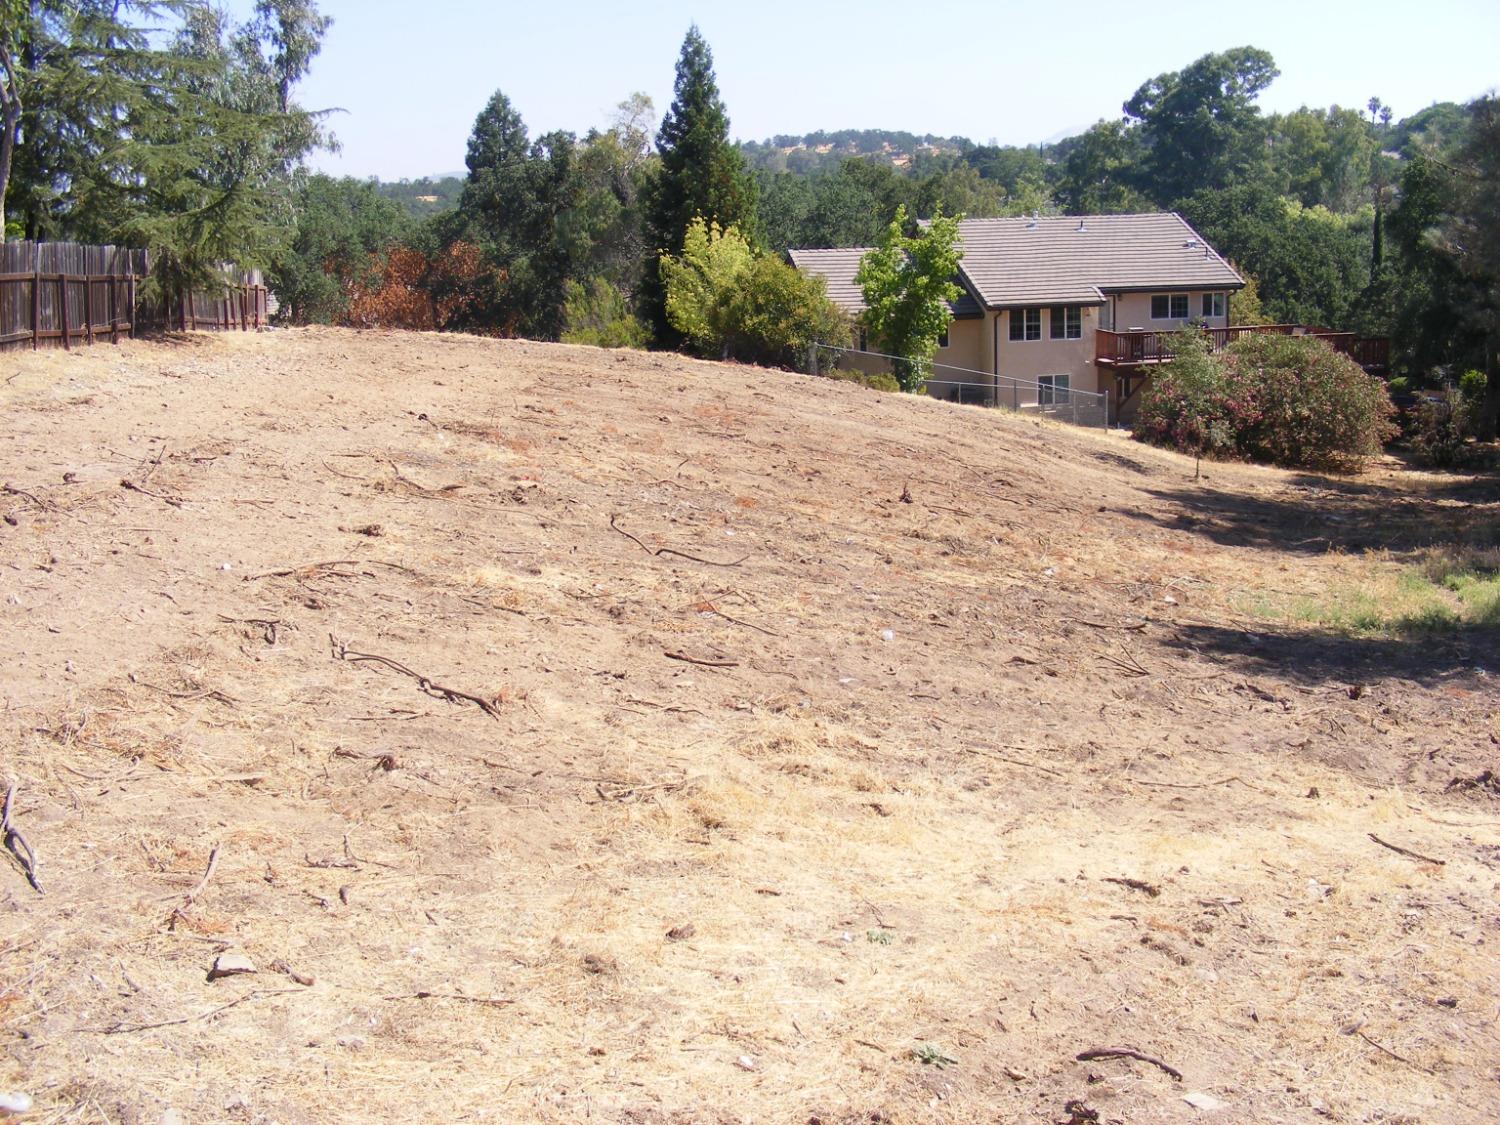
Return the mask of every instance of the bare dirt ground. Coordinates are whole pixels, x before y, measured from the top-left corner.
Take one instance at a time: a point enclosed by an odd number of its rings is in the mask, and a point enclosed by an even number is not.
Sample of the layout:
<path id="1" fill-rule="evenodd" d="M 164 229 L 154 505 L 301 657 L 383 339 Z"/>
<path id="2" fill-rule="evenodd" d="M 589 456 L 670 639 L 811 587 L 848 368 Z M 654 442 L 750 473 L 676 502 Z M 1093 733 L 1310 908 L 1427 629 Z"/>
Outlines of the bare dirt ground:
<path id="1" fill-rule="evenodd" d="M 1360 639 L 1251 621 L 1239 607 L 1248 594 L 1313 592 L 1430 544 L 1495 535 L 1500 495 L 1493 483 L 1383 471 L 1347 483 L 1249 467 L 1208 468 L 1116 437 L 791 375 L 661 356 L 459 338 L 308 330 L 0 357 L 0 622 L 0 774 L 17 780 L 10 822 L 35 852 L 40 895 L 9 855 L 0 869 L 0 1089 L 30 1093 L 36 1121 L 908 1122 L 1489 1122 L 1500 1097 L 1500 791 L 1500 643 L 1481 631 Z M 247 956 L 259 972 L 208 979 L 219 954 Z M 1123 1045 L 1161 1062 L 1079 1056 Z"/>

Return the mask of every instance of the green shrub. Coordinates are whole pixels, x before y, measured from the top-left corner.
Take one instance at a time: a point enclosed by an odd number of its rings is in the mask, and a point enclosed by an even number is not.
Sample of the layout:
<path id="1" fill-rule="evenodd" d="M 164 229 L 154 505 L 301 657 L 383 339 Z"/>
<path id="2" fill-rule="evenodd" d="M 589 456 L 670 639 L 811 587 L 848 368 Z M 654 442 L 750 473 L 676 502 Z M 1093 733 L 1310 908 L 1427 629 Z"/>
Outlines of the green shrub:
<path id="1" fill-rule="evenodd" d="M 631 313 L 622 294 L 603 278 L 595 277 L 584 283 L 573 279 L 567 282 L 565 304 L 565 327 L 561 335 L 562 342 L 608 348 L 645 348 L 647 341 L 646 325 Z"/>
<path id="2" fill-rule="evenodd" d="M 689 225 L 681 257 L 661 257 L 661 272 L 666 288 L 666 309 L 669 320 L 700 355 L 803 370 L 811 344 L 846 345 L 850 339 L 847 319 L 826 297 L 823 279 L 805 276 L 775 256 L 757 254 L 734 226 L 723 230 L 698 218 Z"/>
<path id="3" fill-rule="evenodd" d="M 1293 467 L 1340 470 L 1355 468 L 1363 459 L 1379 454 L 1382 444 L 1396 433 L 1389 420 L 1394 411 L 1383 383 L 1318 339 L 1267 334 L 1245 335 L 1220 354 L 1211 354 L 1205 336 L 1187 331 L 1173 339 L 1174 360 L 1160 367 L 1143 395 L 1135 431 L 1137 438 L 1198 455 L 1238 457 Z"/>
<path id="4" fill-rule="evenodd" d="M 1483 401 L 1487 388 L 1488 380 L 1484 372 L 1476 370 L 1470 370 L 1463 373 L 1458 380 L 1458 391 L 1466 404 L 1474 405 Z"/>
<path id="5" fill-rule="evenodd" d="M 901 387 L 894 375 L 887 373 L 864 373 L 856 371 L 833 368 L 823 368 L 821 374 L 834 380 L 853 382 L 878 391 L 893 393 L 900 393 Z"/>
<path id="6" fill-rule="evenodd" d="M 1408 393 L 1411 388 L 1410 380 L 1404 376 L 1396 376 L 1391 378 L 1387 382 L 1387 390 L 1391 396 Z"/>
<path id="7" fill-rule="evenodd" d="M 1467 462 L 1470 413 L 1460 392 L 1450 390 L 1441 396 L 1424 400 L 1415 411 L 1408 437 L 1412 457 L 1419 464 L 1427 467 L 1450 468 L 1461 467 Z"/>

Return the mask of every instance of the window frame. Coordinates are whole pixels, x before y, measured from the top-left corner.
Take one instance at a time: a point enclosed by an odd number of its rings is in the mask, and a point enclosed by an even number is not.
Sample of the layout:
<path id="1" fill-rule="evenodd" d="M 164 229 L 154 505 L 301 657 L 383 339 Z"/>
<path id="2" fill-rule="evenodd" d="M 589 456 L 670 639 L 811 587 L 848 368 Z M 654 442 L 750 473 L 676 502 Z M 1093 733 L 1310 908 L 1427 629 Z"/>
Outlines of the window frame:
<path id="1" fill-rule="evenodd" d="M 1082 305 L 1060 305 L 1049 307 L 1049 340 L 1082 340 Z M 1060 319 L 1058 313 L 1062 314 Z"/>
<path id="2" fill-rule="evenodd" d="M 1071 401 L 1070 373 L 1041 375 L 1037 377 L 1039 405 L 1068 405 Z"/>
<path id="3" fill-rule="evenodd" d="M 1184 320 L 1189 320 L 1191 304 L 1186 293 L 1151 294 L 1150 319 L 1155 321 Z M 1156 304 L 1159 300 L 1167 302 L 1168 316 L 1158 316 L 1156 312 Z M 1181 306 L 1183 311 L 1180 315 L 1174 315 L 1173 311 L 1178 300 L 1182 302 Z"/>
<path id="4" fill-rule="evenodd" d="M 1201 295 L 1200 307 L 1202 318 L 1220 318 L 1225 315 L 1226 307 L 1225 293 L 1220 292 L 1206 292 Z"/>
<path id="5" fill-rule="evenodd" d="M 1031 307 L 1029 308 L 1014 308 L 1009 311 L 1009 333 L 1008 338 L 1010 342 L 1036 342 L 1041 340 L 1041 307 Z M 1022 333 L 1017 335 L 1018 322 Z M 1034 326 L 1035 335 L 1031 334 Z"/>
<path id="6" fill-rule="evenodd" d="M 937 341 L 937 347 L 940 349 L 945 349 L 951 346 L 950 337 L 950 327 L 945 327 L 940 334 Z"/>

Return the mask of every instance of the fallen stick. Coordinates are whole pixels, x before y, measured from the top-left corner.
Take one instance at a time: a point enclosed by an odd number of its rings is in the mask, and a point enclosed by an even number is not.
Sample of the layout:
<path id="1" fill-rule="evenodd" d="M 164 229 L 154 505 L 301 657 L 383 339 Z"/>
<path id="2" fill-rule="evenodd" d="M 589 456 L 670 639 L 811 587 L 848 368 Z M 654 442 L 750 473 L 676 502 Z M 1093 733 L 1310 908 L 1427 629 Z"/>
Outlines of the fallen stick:
<path id="1" fill-rule="evenodd" d="M 1149 623 L 1148 621 L 1122 624 L 1102 622 L 1071 617 L 1064 617 L 1060 619 L 1098 629 L 1130 631 L 1143 631 Z"/>
<path id="2" fill-rule="evenodd" d="M 456 993 L 442 993 L 423 990 L 412 993 L 384 996 L 387 1001 L 433 999 L 452 1000 L 489 1006 L 501 1007 L 513 1004 L 515 1000 L 503 998 L 496 998 L 474 997 Z"/>
<path id="3" fill-rule="evenodd" d="M 220 852 L 220 845 L 216 843 L 211 847 L 205 871 L 199 881 L 187 892 L 181 905 L 174 908 L 168 919 L 168 929 L 175 929 L 175 925 L 178 920 L 188 921 L 188 913 L 198 897 L 206 888 L 215 872 Z"/>
<path id="4" fill-rule="evenodd" d="M 121 479 L 120 486 L 127 491 L 132 491 L 161 500 L 171 506 L 181 508 L 184 502 L 180 499 L 148 489 L 128 479 Z"/>
<path id="5" fill-rule="evenodd" d="M 1129 877 L 1105 877 L 1103 881 L 1143 892 L 1154 898 L 1160 896 L 1161 892 L 1160 886 L 1152 884 L 1146 881 Z"/>
<path id="6" fill-rule="evenodd" d="M 0 814 L 0 832 L 5 848 L 13 855 L 20 866 L 29 884 L 40 894 L 45 893 L 40 885 L 37 873 L 37 864 L 36 853 L 24 836 L 12 824 L 13 799 L 19 785 L 13 778 L 9 784 Z"/>
<path id="7" fill-rule="evenodd" d="M 1445 860 L 1438 859 L 1421 854 L 1390 843 L 1380 838 L 1375 833 L 1367 833 L 1368 837 L 1377 844 L 1401 855 L 1424 862 L 1442 866 L 1446 864 Z"/>
<path id="8" fill-rule="evenodd" d="M 1087 1050 L 1079 1053 L 1074 1057 L 1079 1061 L 1113 1058 L 1128 1058 L 1144 1062 L 1158 1067 L 1176 1081 L 1183 1082 L 1183 1073 L 1160 1059 L 1128 1047 L 1107 1047 Z"/>
<path id="9" fill-rule="evenodd" d="M 664 655 L 668 658 L 700 666 L 716 668 L 731 668 L 740 666 L 737 661 L 721 661 L 698 659 L 680 652 L 664 651 Z"/>
<path id="10" fill-rule="evenodd" d="M 104 1028 L 88 1027 L 80 1027 L 78 1031 L 108 1035 L 132 1033 L 147 1030 L 180 1025 L 207 1019 L 245 1002 L 260 997 L 298 993 L 302 989 L 279 989 L 277 990 L 255 990 L 208 1011 L 195 1015 L 150 1023 L 138 1024 L 128 1024 L 118 1023 Z"/>
<path id="11" fill-rule="evenodd" d="M 1386 1055 L 1428 1074 L 1434 1073 L 1432 1070 L 1386 1047 L 1369 1036 L 1356 1028 L 1355 1033 L 1362 1039 Z"/>
<path id="12" fill-rule="evenodd" d="M 372 559 L 339 559 L 307 564 L 300 566 L 289 566 L 243 577 L 242 581 L 250 581 L 273 577 L 298 576 L 309 575 L 318 570 L 339 566 L 381 566 L 411 574 L 417 573 L 403 565 Z"/>
<path id="13" fill-rule="evenodd" d="M 500 710 L 493 701 L 436 683 L 427 677 L 388 657 L 351 650 L 333 635 L 328 634 L 334 659 L 352 662 L 368 662 L 380 664 L 415 680 L 422 691 L 431 696 L 450 702 L 470 702 L 492 717 L 500 720 Z"/>
<path id="14" fill-rule="evenodd" d="M 56 511 L 56 505 L 42 499 L 28 491 L 14 487 L 10 483 L 0 485 L 0 490 L 7 494 L 24 498 L 30 501 L 43 510 Z"/>
<path id="15" fill-rule="evenodd" d="M 611 514 L 609 527 L 634 542 L 649 554 L 655 557 L 670 555 L 708 565 L 724 567 L 737 567 L 749 558 L 748 554 L 732 562 L 712 560 L 666 547 L 658 548 L 654 550 L 633 534 L 619 527 L 616 522 L 617 516 Z"/>

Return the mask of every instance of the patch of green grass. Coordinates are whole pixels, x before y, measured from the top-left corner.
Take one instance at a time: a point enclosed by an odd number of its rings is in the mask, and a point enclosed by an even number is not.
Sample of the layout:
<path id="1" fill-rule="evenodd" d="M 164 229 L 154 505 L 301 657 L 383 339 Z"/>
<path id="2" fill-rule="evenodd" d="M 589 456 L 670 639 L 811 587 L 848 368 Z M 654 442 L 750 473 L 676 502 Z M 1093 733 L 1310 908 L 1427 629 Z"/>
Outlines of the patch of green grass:
<path id="1" fill-rule="evenodd" d="M 1362 636 L 1403 636 L 1454 632 L 1469 627 L 1500 627 L 1500 553 L 1433 551 L 1420 564 L 1396 569 L 1377 563 L 1365 578 L 1327 587 L 1317 594 L 1295 595 L 1251 591 L 1237 599 L 1237 608 L 1253 617 Z"/>
<path id="2" fill-rule="evenodd" d="M 940 1069 L 944 1069 L 948 1066 L 958 1064 L 958 1059 L 946 1053 L 944 1049 L 934 1043 L 925 1043 L 912 1050 L 912 1057 L 924 1065 L 932 1065 Z"/>

